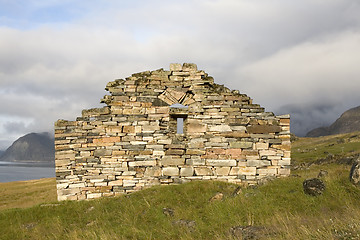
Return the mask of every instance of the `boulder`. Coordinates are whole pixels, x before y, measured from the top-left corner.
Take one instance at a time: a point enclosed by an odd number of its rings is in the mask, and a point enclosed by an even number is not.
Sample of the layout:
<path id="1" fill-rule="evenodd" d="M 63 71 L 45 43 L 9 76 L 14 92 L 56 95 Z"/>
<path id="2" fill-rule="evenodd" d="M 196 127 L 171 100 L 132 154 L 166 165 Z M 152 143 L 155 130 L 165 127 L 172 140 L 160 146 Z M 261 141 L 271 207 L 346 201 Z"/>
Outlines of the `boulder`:
<path id="1" fill-rule="evenodd" d="M 181 227 L 188 228 L 191 230 L 192 229 L 196 226 L 196 222 L 192 220 L 181 219 L 179 220 L 173 221 L 173 224 Z"/>
<path id="2" fill-rule="evenodd" d="M 325 185 L 322 180 L 321 180 L 317 178 L 311 178 L 313 179 L 308 179 L 303 182 L 303 187 L 305 195 L 306 194 L 313 196 L 321 195 L 325 189 L 326 188 Z"/>
<path id="3" fill-rule="evenodd" d="M 324 170 L 321 169 L 319 172 L 317 177 L 320 178 L 324 177 L 328 175 L 328 171 Z"/>
<path id="4" fill-rule="evenodd" d="M 230 228 L 230 232 L 234 240 L 235 239 L 250 240 L 263 239 L 265 235 L 264 228 L 265 227 L 257 226 L 235 226 Z"/>
<path id="5" fill-rule="evenodd" d="M 350 172 L 350 179 L 351 183 L 352 183 L 357 186 L 360 186 L 360 156 L 353 164 L 351 169 Z"/>
<path id="6" fill-rule="evenodd" d="M 164 215 L 172 217 L 173 215 L 174 217 L 174 209 L 170 208 L 163 208 L 163 211 Z"/>

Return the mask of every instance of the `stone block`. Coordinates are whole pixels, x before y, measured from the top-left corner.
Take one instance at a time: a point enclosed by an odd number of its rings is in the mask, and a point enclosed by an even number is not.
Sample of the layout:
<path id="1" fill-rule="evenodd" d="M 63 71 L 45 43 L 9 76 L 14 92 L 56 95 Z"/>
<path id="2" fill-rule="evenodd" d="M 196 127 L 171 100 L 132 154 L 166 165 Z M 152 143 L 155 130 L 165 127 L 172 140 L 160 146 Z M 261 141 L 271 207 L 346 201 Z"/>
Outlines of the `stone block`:
<path id="1" fill-rule="evenodd" d="M 246 149 L 254 147 L 253 146 L 253 142 L 237 141 L 233 142 L 230 142 L 230 148 Z"/>
<path id="2" fill-rule="evenodd" d="M 152 155 L 157 156 L 164 156 L 165 155 L 165 151 L 159 150 L 154 150 L 152 154 Z"/>
<path id="3" fill-rule="evenodd" d="M 242 131 L 231 131 L 233 132 L 228 132 L 220 133 L 221 136 L 231 138 L 246 138 L 250 136 L 249 134 Z"/>
<path id="4" fill-rule="evenodd" d="M 181 167 L 180 170 L 180 176 L 186 177 L 191 176 L 195 175 L 194 174 L 194 168 L 192 167 Z"/>
<path id="5" fill-rule="evenodd" d="M 230 167 L 215 167 L 216 176 L 217 175 L 229 175 L 230 169 Z"/>
<path id="6" fill-rule="evenodd" d="M 125 133 L 135 133 L 135 126 L 123 126 L 122 132 Z"/>
<path id="7" fill-rule="evenodd" d="M 132 187 L 136 185 L 137 182 L 138 184 L 138 180 L 123 180 L 123 187 Z"/>
<path id="8" fill-rule="evenodd" d="M 280 125 L 282 125 L 283 127 L 283 125 L 287 126 L 290 125 L 290 119 L 287 119 L 283 118 L 285 119 L 280 119 Z"/>
<path id="9" fill-rule="evenodd" d="M 96 157 L 107 156 L 111 156 L 112 154 L 112 150 L 106 149 L 98 149 L 94 151 L 94 156 Z"/>
<path id="10" fill-rule="evenodd" d="M 260 160 L 260 167 L 267 166 L 271 166 L 271 161 L 267 160 Z"/>
<path id="11" fill-rule="evenodd" d="M 230 171 L 230 175 L 251 175 L 255 176 L 256 174 L 256 167 L 249 167 L 243 166 L 241 167 L 232 167 Z"/>
<path id="12" fill-rule="evenodd" d="M 156 125 L 145 125 L 143 126 L 142 127 L 142 132 L 145 133 L 152 133 L 158 130 L 160 130 L 160 126 Z"/>
<path id="13" fill-rule="evenodd" d="M 209 159 L 207 160 L 206 161 L 206 165 L 211 166 L 236 166 L 237 161 L 235 160 L 225 160 L 215 159 L 211 160 L 213 159 Z"/>
<path id="14" fill-rule="evenodd" d="M 187 149 L 186 152 L 186 154 L 193 155 L 204 155 L 205 153 L 205 151 L 200 149 Z"/>
<path id="15" fill-rule="evenodd" d="M 255 143 L 255 149 L 259 150 L 268 149 L 269 147 L 269 143 L 265 143 L 257 142 L 259 143 Z"/>
<path id="16" fill-rule="evenodd" d="M 204 159 L 200 159 L 201 158 L 197 159 L 187 159 L 186 161 L 186 165 L 198 166 L 202 166 L 206 164 L 206 160 Z"/>
<path id="17" fill-rule="evenodd" d="M 272 125 L 252 125 L 247 127 L 247 132 L 251 134 L 262 134 L 277 133 L 281 131 L 281 127 L 280 126 Z"/>
<path id="18" fill-rule="evenodd" d="M 242 149 L 240 148 L 230 148 L 232 149 L 227 149 L 225 150 L 225 154 L 230 156 L 230 158 L 236 159 L 242 156 Z"/>
<path id="19" fill-rule="evenodd" d="M 84 182 L 82 183 L 78 183 L 70 184 L 68 188 L 70 189 L 73 188 L 81 188 L 85 187 L 85 183 Z"/>
<path id="20" fill-rule="evenodd" d="M 196 167 L 195 170 L 195 175 L 198 176 L 212 176 L 213 174 L 212 169 L 208 167 Z"/>
<path id="21" fill-rule="evenodd" d="M 205 124 L 195 123 L 191 123 L 186 126 L 187 128 L 186 130 L 188 134 L 196 133 L 194 134 L 199 133 L 205 133 L 207 130 L 207 126 Z"/>
<path id="22" fill-rule="evenodd" d="M 290 166 L 291 164 L 291 158 L 282 158 L 282 159 L 278 161 L 278 165 L 283 166 Z"/>
<path id="23" fill-rule="evenodd" d="M 119 180 L 117 180 L 108 182 L 108 185 L 111 186 L 121 186 L 123 184 L 123 180 L 121 179 Z"/>
<path id="24" fill-rule="evenodd" d="M 181 149 L 169 149 L 164 153 L 167 155 L 183 155 L 185 152 L 185 150 Z"/>
<path id="25" fill-rule="evenodd" d="M 179 176 L 179 168 L 177 167 L 164 167 L 162 170 L 163 176 Z"/>
<path id="26" fill-rule="evenodd" d="M 181 158 L 173 156 L 164 156 L 161 161 L 162 166 L 173 166 L 184 165 L 185 163 L 185 159 L 183 158 Z"/>
<path id="27" fill-rule="evenodd" d="M 260 167 L 261 165 L 261 160 L 247 160 L 247 162 L 246 166 L 249 167 Z"/>
<path id="28" fill-rule="evenodd" d="M 136 161 L 130 162 L 128 163 L 129 167 L 145 166 L 155 166 L 156 164 L 156 160 L 150 160 L 148 161 Z"/>
<path id="29" fill-rule="evenodd" d="M 246 127 L 244 126 L 234 126 L 230 125 L 231 130 L 235 131 L 244 132 L 246 131 Z"/>
<path id="30" fill-rule="evenodd" d="M 65 189 L 57 190 L 58 195 L 74 195 L 80 193 L 80 189 L 78 188 L 68 188 L 70 189 Z"/>
<path id="31" fill-rule="evenodd" d="M 257 174 L 260 175 L 264 175 L 268 176 L 277 175 L 277 169 L 279 168 L 273 168 L 267 167 L 269 168 L 258 168 L 257 170 Z"/>
<path id="32" fill-rule="evenodd" d="M 178 63 L 171 63 L 170 66 L 170 71 L 182 71 L 182 65 Z"/>
<path id="33" fill-rule="evenodd" d="M 230 126 L 228 125 L 217 125 L 213 126 L 210 126 L 209 129 L 210 132 L 228 132 L 232 131 Z"/>
<path id="34" fill-rule="evenodd" d="M 290 175 L 290 168 L 279 168 L 278 170 L 278 174 L 281 175 L 286 176 Z"/>
<path id="35" fill-rule="evenodd" d="M 93 143 L 98 144 L 105 143 L 109 143 L 120 142 L 120 137 L 107 137 L 105 138 L 93 139 Z"/>
<path id="36" fill-rule="evenodd" d="M 193 63 L 184 63 L 182 67 L 182 70 L 185 71 L 194 72 L 192 71 L 197 71 L 197 65 Z"/>
<path id="37" fill-rule="evenodd" d="M 162 171 L 160 167 L 159 166 L 156 166 L 152 167 L 147 167 L 144 173 L 144 176 L 147 177 L 156 177 L 161 176 Z"/>
<path id="38" fill-rule="evenodd" d="M 277 151 L 275 150 L 270 149 L 268 150 L 260 150 L 259 152 L 260 156 L 275 156 L 277 155 Z"/>
<path id="39" fill-rule="evenodd" d="M 90 194 L 86 194 L 86 198 L 88 199 L 92 199 L 99 198 L 102 196 L 102 193 L 88 193 Z"/>

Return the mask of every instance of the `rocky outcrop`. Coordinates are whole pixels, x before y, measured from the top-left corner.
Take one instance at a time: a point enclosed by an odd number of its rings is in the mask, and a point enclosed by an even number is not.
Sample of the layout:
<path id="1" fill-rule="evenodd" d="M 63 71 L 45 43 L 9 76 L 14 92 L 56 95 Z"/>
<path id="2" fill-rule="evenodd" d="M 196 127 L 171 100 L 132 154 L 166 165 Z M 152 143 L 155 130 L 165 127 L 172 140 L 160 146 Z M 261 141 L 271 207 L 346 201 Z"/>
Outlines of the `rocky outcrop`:
<path id="1" fill-rule="evenodd" d="M 360 186 L 360 156 L 353 164 L 351 169 L 350 172 L 350 179 L 351 183 L 352 183 L 357 186 Z"/>
<path id="2" fill-rule="evenodd" d="M 260 226 L 235 226 L 230 228 L 230 232 L 232 236 L 233 239 L 246 240 L 250 240 L 265 239 L 267 234 L 265 228 Z"/>
<path id="3" fill-rule="evenodd" d="M 328 127 L 323 127 L 317 128 L 312 130 L 306 134 L 306 137 L 315 137 L 331 135 L 335 134 L 348 133 L 358 131 L 360 131 L 360 106 L 353 108 L 343 113 L 340 118 L 337 119 L 333 124 Z"/>
<path id="4" fill-rule="evenodd" d="M 82 115 L 75 121 L 58 120 L 55 124 L 56 173 L 59 200 L 80 200 L 129 193 L 157 184 L 176 184 L 196 180 L 219 180 L 246 185 L 257 184 L 260 180 L 270 177 L 288 176 L 290 172 L 290 122 L 289 115 L 276 116 L 253 102 L 248 96 L 214 83 L 214 79 L 203 71 L 198 70 L 196 64 L 170 64 L 170 71 L 161 69 L 134 74 L 124 80 L 120 79 L 107 84 L 106 88 L 110 93 L 101 100 L 107 105 L 102 108 L 83 110 Z"/>

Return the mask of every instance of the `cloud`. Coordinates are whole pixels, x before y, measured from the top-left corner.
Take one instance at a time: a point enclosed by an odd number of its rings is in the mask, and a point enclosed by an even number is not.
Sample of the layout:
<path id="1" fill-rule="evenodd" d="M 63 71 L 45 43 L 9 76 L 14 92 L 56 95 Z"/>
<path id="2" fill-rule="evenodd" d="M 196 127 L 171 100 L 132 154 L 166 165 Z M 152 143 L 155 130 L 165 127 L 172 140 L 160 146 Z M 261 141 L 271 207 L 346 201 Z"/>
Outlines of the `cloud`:
<path id="1" fill-rule="evenodd" d="M 318 106 L 333 105 L 327 108 L 332 114 L 328 118 L 334 118 L 338 112 L 354 106 L 360 100 L 355 93 L 359 86 L 357 66 L 359 59 L 360 2 L 353 0 L 306 1 L 292 2 L 281 0 L 260 0 L 162 1 L 109 1 L 98 3 L 94 1 L 45 1 L 32 0 L 23 5 L 18 1 L 0 1 L 0 55 L 0 101 L 7 104 L 0 104 L 0 122 L 9 122 L 6 128 L 0 128 L 0 135 L 14 140 L 22 133 L 11 130 L 36 131 L 52 130 L 53 123 L 57 118 L 72 119 L 81 114 L 81 109 L 100 106 L 99 100 L 105 93 L 104 88 L 107 82 L 117 78 L 124 78 L 135 72 L 166 67 L 172 62 L 193 62 L 214 77 L 216 82 L 248 94 L 255 102 L 265 106 L 267 110 L 279 113 L 293 112 L 298 120 L 302 115 L 298 110 L 312 113 L 300 119 L 307 127 L 294 125 L 297 132 L 302 132 L 312 124 L 321 122 L 321 115 Z M 53 9 L 58 9 L 58 15 L 52 15 Z"/>
<path id="2" fill-rule="evenodd" d="M 308 132 L 318 127 L 323 127 L 331 125 L 344 111 L 344 107 L 341 103 L 333 102 L 326 102 L 322 103 L 309 103 L 308 105 L 298 104 L 290 104 L 282 106 L 281 113 L 291 113 L 291 132 L 298 136 L 305 136 L 307 132 Z"/>
<path id="3" fill-rule="evenodd" d="M 360 74 L 357 63 L 360 62 L 360 32 L 346 31 L 335 35 L 331 35 L 305 42 L 290 48 L 285 49 L 275 54 L 268 57 L 239 68 L 238 71 L 247 81 L 244 86 L 254 95 L 258 101 L 267 103 L 271 107 L 277 112 L 284 112 L 284 109 L 290 110 L 297 122 L 303 121 L 303 127 L 297 126 L 293 126 L 296 132 L 303 134 L 309 129 L 309 126 L 316 127 L 323 123 L 329 124 L 335 120 L 341 112 L 331 110 L 335 109 L 344 111 L 360 104 L 360 95 L 358 94 Z M 304 115 L 300 114 L 292 108 L 285 107 L 290 105 L 299 107 L 308 112 Z M 318 106 L 324 106 L 328 106 L 326 112 L 321 110 Z"/>

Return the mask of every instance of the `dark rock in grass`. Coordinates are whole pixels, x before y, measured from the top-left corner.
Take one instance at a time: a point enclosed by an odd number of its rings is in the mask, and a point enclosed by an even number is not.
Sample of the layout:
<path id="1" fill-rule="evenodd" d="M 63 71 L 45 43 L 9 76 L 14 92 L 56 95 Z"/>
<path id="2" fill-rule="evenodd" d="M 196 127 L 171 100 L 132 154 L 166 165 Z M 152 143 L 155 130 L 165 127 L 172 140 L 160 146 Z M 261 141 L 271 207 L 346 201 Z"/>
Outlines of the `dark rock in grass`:
<path id="1" fill-rule="evenodd" d="M 196 222 L 192 220 L 187 220 L 181 219 L 179 220 L 173 221 L 173 224 L 176 225 L 183 227 L 190 228 L 188 229 L 193 229 L 195 227 L 196 223 Z"/>
<path id="2" fill-rule="evenodd" d="M 324 177 L 328 175 L 328 172 L 325 170 L 320 170 L 320 172 L 319 172 L 317 177 L 320 178 Z"/>
<path id="3" fill-rule="evenodd" d="M 352 183 L 357 186 L 360 186 L 360 156 L 353 164 L 351 169 L 350 172 L 350 179 L 351 183 Z"/>
<path id="4" fill-rule="evenodd" d="M 235 227 L 231 227 L 230 230 L 232 237 L 236 239 L 247 240 L 253 240 L 262 239 L 260 238 L 264 237 L 264 228 L 259 226 L 233 226 Z"/>
<path id="5" fill-rule="evenodd" d="M 166 216 L 170 216 L 170 217 L 174 216 L 174 210 L 170 208 L 163 208 L 163 212 Z"/>
<path id="6" fill-rule="evenodd" d="M 322 180 L 321 180 L 317 178 L 311 178 L 313 179 L 308 179 L 303 182 L 303 185 L 304 193 L 309 195 L 314 196 L 321 195 L 325 189 L 325 185 Z"/>
<path id="7" fill-rule="evenodd" d="M 31 230 L 32 229 L 36 226 L 37 226 L 37 223 L 29 223 L 27 224 L 23 224 L 22 227 L 27 230 Z"/>

